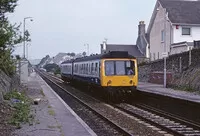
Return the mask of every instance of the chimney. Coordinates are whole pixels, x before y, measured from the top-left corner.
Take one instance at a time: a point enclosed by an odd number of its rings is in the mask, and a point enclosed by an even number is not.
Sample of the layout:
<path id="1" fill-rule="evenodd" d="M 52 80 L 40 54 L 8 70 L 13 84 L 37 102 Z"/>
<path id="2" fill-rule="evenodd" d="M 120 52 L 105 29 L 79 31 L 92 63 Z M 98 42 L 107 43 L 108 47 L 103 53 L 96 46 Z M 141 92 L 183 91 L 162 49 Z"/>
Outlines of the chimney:
<path id="1" fill-rule="evenodd" d="M 106 42 L 104 40 L 103 45 L 103 50 L 106 50 Z"/>
<path id="2" fill-rule="evenodd" d="M 145 25 L 144 21 L 140 21 L 138 27 L 138 35 L 144 35 L 145 37 Z"/>
<path id="3" fill-rule="evenodd" d="M 101 54 L 106 53 L 106 41 L 103 41 L 103 44 L 101 44 Z"/>

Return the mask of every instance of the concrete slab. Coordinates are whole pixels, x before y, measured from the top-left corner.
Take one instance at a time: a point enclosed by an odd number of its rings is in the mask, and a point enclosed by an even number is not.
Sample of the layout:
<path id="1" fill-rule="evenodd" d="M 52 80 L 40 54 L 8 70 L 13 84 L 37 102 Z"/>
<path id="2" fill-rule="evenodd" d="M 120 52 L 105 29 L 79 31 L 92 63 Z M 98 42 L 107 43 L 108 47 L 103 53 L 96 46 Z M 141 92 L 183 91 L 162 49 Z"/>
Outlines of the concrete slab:
<path id="1" fill-rule="evenodd" d="M 176 90 L 169 88 L 164 88 L 163 85 L 154 84 L 145 82 L 139 82 L 137 89 L 140 91 L 149 92 L 149 93 L 153 93 L 157 94 L 171 97 L 180 99 L 185 100 L 187 100 L 193 102 L 200 103 L 200 94 L 193 92 L 195 93 L 178 90 Z"/>
<path id="2" fill-rule="evenodd" d="M 28 80 L 28 94 L 32 99 L 39 98 L 41 99 L 38 105 L 32 105 L 31 112 L 34 116 L 34 120 L 32 125 L 30 125 L 26 124 L 22 125 L 22 129 L 17 130 L 14 134 L 14 135 L 25 136 L 75 136 L 96 136 L 96 135 L 84 121 L 60 98 L 46 83 L 39 75 L 34 72 L 32 72 Z"/>

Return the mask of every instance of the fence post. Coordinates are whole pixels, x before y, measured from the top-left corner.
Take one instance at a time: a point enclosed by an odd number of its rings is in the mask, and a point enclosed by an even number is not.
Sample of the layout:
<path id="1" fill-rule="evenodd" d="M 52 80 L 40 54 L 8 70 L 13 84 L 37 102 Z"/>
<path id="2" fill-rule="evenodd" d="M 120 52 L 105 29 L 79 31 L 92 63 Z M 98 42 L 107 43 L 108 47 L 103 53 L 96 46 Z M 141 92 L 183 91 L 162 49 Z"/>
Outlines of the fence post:
<path id="1" fill-rule="evenodd" d="M 191 64 L 191 48 L 189 46 L 189 67 Z"/>
<path id="2" fill-rule="evenodd" d="M 179 62 L 179 68 L 181 74 L 182 71 L 182 57 L 180 57 Z"/>

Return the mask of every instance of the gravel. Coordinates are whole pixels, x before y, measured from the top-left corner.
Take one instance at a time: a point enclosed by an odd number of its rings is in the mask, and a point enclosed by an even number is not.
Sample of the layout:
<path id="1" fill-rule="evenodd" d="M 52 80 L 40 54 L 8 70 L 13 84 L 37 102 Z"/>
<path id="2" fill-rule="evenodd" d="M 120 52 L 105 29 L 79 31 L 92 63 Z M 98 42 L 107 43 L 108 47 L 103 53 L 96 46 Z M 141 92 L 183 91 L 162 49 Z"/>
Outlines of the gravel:
<path id="1" fill-rule="evenodd" d="M 72 87 L 58 83 L 58 84 L 62 85 L 62 87 L 66 88 L 68 91 L 74 94 L 79 98 L 80 98 L 85 102 L 92 107 L 99 113 L 110 119 L 113 122 L 124 128 L 130 132 L 134 135 L 150 136 L 151 135 L 158 136 L 163 135 L 152 129 L 148 127 L 143 124 L 139 123 L 135 118 L 131 116 L 131 117 L 121 112 L 116 110 L 105 104 L 97 100 L 96 100 L 89 96 L 82 93 L 76 89 Z M 76 102 L 76 104 L 72 99 L 71 101 L 71 96 L 66 95 L 60 88 L 58 91 L 58 87 L 55 86 L 50 83 L 52 88 L 63 98 L 66 102 L 92 129 L 99 135 L 106 135 L 107 132 L 109 136 L 110 135 L 117 135 L 115 131 L 111 131 L 112 134 L 108 131 L 112 129 L 104 129 L 108 127 L 101 128 L 107 124 L 108 123 L 104 123 L 102 124 L 93 114 L 92 118 L 89 117 L 91 117 L 89 113 L 91 113 L 91 111 L 86 112 L 86 115 L 84 112 L 88 110 L 84 110 L 81 108 L 82 106 L 78 108 L 77 105 L 81 105 L 80 104 Z M 105 131 L 101 132 L 97 131 L 96 127 L 100 128 Z M 90 120 L 88 123 L 88 119 Z M 71 103 L 75 103 L 74 104 L 71 104 Z M 94 122 L 95 120 L 95 124 Z"/>
<path id="2" fill-rule="evenodd" d="M 85 107 L 81 104 L 75 100 L 65 92 L 62 91 L 64 90 L 59 89 L 59 88 L 48 81 L 46 81 L 58 94 L 76 113 L 83 121 L 87 123 L 92 130 L 98 135 L 103 136 L 109 136 L 113 135 L 117 136 L 121 136 L 121 133 L 120 133 L 113 128 L 114 127 L 107 124 L 107 123 L 92 112 L 87 108 Z"/>

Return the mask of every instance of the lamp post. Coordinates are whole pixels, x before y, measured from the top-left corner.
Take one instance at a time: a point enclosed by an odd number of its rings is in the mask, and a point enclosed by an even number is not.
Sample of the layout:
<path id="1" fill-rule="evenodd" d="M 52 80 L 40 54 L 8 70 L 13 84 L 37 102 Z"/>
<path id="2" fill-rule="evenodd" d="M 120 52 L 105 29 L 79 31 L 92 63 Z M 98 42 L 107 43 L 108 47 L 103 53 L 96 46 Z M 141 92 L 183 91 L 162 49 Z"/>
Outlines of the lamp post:
<path id="1" fill-rule="evenodd" d="M 25 25 L 26 27 L 25 23 L 27 19 L 30 19 L 30 21 L 34 21 L 32 19 L 32 17 L 25 17 L 24 20 L 24 24 L 23 35 L 24 39 L 23 46 L 23 58 L 26 58 L 25 50 L 26 48 L 25 49 L 26 44 L 25 46 L 26 43 L 25 38 L 25 32 L 26 30 Z"/>
<path id="2" fill-rule="evenodd" d="M 164 59 L 164 88 L 166 88 L 166 79 L 167 81 L 166 76 L 166 64 L 168 53 L 167 52 L 166 39 L 167 39 L 166 36 L 166 26 L 168 13 L 167 12 L 165 8 L 164 22 L 164 51 L 163 55 Z"/>
<path id="3" fill-rule="evenodd" d="M 84 44 L 84 46 L 87 46 L 87 53 L 89 57 L 89 44 Z"/>

